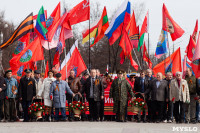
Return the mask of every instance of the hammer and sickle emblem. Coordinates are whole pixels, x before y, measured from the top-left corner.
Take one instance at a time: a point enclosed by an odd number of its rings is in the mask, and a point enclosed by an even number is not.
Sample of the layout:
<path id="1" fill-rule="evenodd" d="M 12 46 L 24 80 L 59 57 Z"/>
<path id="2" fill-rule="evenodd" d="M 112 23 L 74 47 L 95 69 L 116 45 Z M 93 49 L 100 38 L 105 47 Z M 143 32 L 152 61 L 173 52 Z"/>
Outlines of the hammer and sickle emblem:
<path id="1" fill-rule="evenodd" d="M 86 0 L 86 3 L 83 3 L 83 9 L 84 9 L 89 6 L 89 0 Z"/>

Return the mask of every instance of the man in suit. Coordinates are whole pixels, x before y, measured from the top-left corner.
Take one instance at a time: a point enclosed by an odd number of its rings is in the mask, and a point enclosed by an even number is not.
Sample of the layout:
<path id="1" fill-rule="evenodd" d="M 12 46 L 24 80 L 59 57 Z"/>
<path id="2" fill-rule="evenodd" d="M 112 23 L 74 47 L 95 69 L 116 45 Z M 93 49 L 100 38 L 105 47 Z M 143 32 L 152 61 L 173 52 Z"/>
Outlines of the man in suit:
<path id="1" fill-rule="evenodd" d="M 140 77 L 136 78 L 134 85 L 134 89 L 136 93 L 135 96 L 137 98 L 139 97 L 144 99 L 145 98 L 144 93 L 147 89 L 148 87 L 148 81 L 146 77 L 145 76 L 145 71 L 142 70 L 140 73 Z M 143 111 L 142 119 L 141 117 L 141 112 L 139 112 L 138 117 L 138 122 L 140 122 L 142 120 L 144 122 L 146 122 L 146 111 Z"/>
<path id="2" fill-rule="evenodd" d="M 188 85 L 186 80 L 182 79 L 182 73 L 180 72 L 176 72 L 176 78 L 171 81 L 170 85 L 170 89 L 169 98 L 174 104 L 174 114 L 176 122 L 177 123 L 182 123 L 184 122 L 184 118 L 185 108 L 186 104 L 189 104 L 190 100 L 189 90 Z M 179 109 L 180 107 L 180 111 Z"/>
<path id="3" fill-rule="evenodd" d="M 84 91 L 86 94 L 87 101 L 89 102 L 89 108 L 91 119 L 91 121 L 99 121 L 100 113 L 100 102 L 103 98 L 104 100 L 104 90 L 102 82 L 100 78 L 98 77 L 97 77 L 96 73 L 96 69 L 92 69 L 90 73 L 90 77 L 88 78 L 83 86 L 82 94 Z"/>
<path id="4" fill-rule="evenodd" d="M 153 116 L 154 120 L 152 121 L 156 121 L 158 123 L 162 121 L 163 120 L 164 104 L 165 101 L 168 101 L 168 86 L 167 81 L 162 79 L 163 77 L 162 73 L 157 73 L 157 79 L 153 81 L 152 82 L 150 86 L 145 92 L 145 94 L 147 94 L 151 91 L 152 106 Z M 158 112 L 158 115 L 156 115 L 156 112 Z"/>
<path id="5" fill-rule="evenodd" d="M 29 120 L 28 112 L 28 108 L 33 100 L 35 99 L 36 93 L 36 88 L 35 81 L 32 77 L 31 79 L 32 70 L 30 69 L 26 69 L 25 71 L 26 75 L 20 79 L 19 92 L 19 98 L 22 102 L 22 105 L 24 113 L 24 122 L 28 122 Z"/>
<path id="6" fill-rule="evenodd" d="M 153 117 L 152 113 L 153 115 L 152 108 L 152 101 L 150 95 L 150 91 L 149 93 L 145 95 L 145 99 L 147 104 L 148 109 L 148 113 L 147 120 L 148 122 L 152 122 Z M 150 69 L 148 69 L 146 70 L 146 74 L 145 78 L 148 82 L 148 87 L 146 88 L 149 88 L 152 81 L 154 81 L 156 78 L 152 76 L 152 70 Z"/>

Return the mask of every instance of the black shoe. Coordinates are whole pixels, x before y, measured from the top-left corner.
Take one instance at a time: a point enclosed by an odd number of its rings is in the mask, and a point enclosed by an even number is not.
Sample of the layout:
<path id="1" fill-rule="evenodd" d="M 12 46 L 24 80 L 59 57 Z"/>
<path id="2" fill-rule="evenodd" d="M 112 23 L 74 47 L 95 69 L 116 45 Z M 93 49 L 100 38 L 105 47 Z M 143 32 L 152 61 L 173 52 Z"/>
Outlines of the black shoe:
<path id="1" fill-rule="evenodd" d="M 137 123 L 140 123 L 141 121 L 142 120 L 137 120 Z"/>

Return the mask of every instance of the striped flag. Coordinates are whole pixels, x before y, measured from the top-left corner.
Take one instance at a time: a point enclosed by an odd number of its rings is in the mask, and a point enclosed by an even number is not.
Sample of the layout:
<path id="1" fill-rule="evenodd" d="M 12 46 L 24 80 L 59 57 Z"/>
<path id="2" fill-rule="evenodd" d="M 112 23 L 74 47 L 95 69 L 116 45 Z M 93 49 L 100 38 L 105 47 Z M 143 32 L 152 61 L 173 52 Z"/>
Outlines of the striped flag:
<path id="1" fill-rule="evenodd" d="M 82 43 L 84 44 L 85 43 L 89 40 L 89 31 L 90 33 L 90 37 L 94 38 L 94 40 L 91 46 L 90 47 L 94 46 L 94 45 L 104 37 L 104 34 L 107 29 L 109 26 L 107 14 L 106 8 L 105 6 L 101 17 L 99 21 L 97 22 L 99 23 L 95 23 L 93 27 L 84 31 L 82 34 L 83 34 L 83 39 Z"/>
<path id="2" fill-rule="evenodd" d="M 10 38 L 2 43 L 0 46 L 1 49 L 5 48 L 19 39 L 25 35 L 30 32 L 33 32 L 34 28 L 33 23 L 33 13 L 30 14 L 25 18 L 14 32 Z"/>

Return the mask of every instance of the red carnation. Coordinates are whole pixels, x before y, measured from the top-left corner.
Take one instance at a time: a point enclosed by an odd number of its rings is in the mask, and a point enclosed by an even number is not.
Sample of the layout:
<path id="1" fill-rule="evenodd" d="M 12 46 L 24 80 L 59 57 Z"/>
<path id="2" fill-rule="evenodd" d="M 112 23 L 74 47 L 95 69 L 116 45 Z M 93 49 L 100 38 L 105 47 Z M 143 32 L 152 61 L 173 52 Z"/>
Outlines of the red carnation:
<path id="1" fill-rule="evenodd" d="M 40 108 L 38 108 L 38 111 L 40 111 Z"/>
<path id="2" fill-rule="evenodd" d="M 33 110 L 36 111 L 36 109 Z"/>

